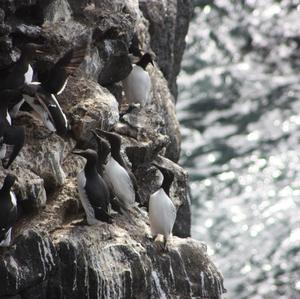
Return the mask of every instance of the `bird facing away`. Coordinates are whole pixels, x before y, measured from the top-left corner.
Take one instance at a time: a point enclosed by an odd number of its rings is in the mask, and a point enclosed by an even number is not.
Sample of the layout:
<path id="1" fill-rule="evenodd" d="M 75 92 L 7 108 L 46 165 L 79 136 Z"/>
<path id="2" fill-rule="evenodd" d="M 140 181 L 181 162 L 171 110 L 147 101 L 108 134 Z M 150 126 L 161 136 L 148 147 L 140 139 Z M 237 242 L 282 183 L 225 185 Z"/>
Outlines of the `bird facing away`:
<path id="1" fill-rule="evenodd" d="M 10 246 L 11 242 L 11 232 L 13 227 L 17 220 L 17 203 L 15 195 L 11 190 L 11 188 L 16 180 L 15 176 L 8 174 L 5 179 L 2 187 L 0 190 L 0 247 L 5 247 Z"/>
<path id="2" fill-rule="evenodd" d="M 149 53 L 145 53 L 140 59 L 137 63 L 132 66 L 132 70 L 128 76 L 128 77 L 123 80 L 123 86 L 127 102 L 130 104 L 140 104 L 141 108 L 145 106 L 149 100 L 151 88 L 151 80 L 146 68 L 150 62 L 154 66 L 153 61 L 151 56 Z"/>
<path id="3" fill-rule="evenodd" d="M 84 150 L 73 150 L 73 154 L 79 155 L 83 157 L 87 160 L 84 169 L 79 172 L 77 176 L 77 181 L 80 199 L 86 214 L 87 220 L 88 225 L 94 225 L 98 223 L 98 220 L 109 223 L 112 223 L 112 218 L 109 214 L 110 202 L 110 197 L 109 190 L 107 185 L 103 179 L 97 171 L 97 167 L 98 159 L 97 154 L 94 150 L 90 149 Z"/>
<path id="4" fill-rule="evenodd" d="M 163 176 L 163 181 L 161 187 L 150 196 L 149 203 L 149 217 L 151 230 L 154 241 L 156 237 L 159 234 L 163 235 L 164 239 L 164 248 L 167 249 L 167 241 L 169 236 L 172 232 L 176 217 L 176 208 L 173 203 L 169 196 L 170 188 L 174 178 L 173 172 L 165 168 L 155 164 L 155 165 L 161 172 Z"/>
<path id="5" fill-rule="evenodd" d="M 121 138 L 118 135 L 100 130 L 97 130 L 101 135 L 105 136 L 108 141 L 109 141 L 111 150 L 107 157 L 107 162 L 104 167 L 103 177 L 110 187 L 114 195 L 118 198 L 121 208 L 125 211 L 136 205 L 135 198 L 135 192 L 133 184 L 131 179 L 126 169 L 123 165 L 125 165 L 120 153 Z M 99 149 L 99 138 L 96 137 Z M 98 152 L 98 156 L 99 155 L 103 154 Z"/>
<path id="6" fill-rule="evenodd" d="M 26 102 L 36 111 L 46 127 L 51 131 L 63 136 L 66 135 L 69 130 L 69 126 L 67 118 L 62 109 L 56 97 L 58 95 L 62 93 L 66 86 L 69 76 L 76 70 L 83 60 L 86 52 L 86 43 L 85 45 L 74 48 L 65 53 L 50 70 L 43 74 L 43 77 L 39 85 L 29 84 L 24 90 L 26 94 L 24 97 Z"/>

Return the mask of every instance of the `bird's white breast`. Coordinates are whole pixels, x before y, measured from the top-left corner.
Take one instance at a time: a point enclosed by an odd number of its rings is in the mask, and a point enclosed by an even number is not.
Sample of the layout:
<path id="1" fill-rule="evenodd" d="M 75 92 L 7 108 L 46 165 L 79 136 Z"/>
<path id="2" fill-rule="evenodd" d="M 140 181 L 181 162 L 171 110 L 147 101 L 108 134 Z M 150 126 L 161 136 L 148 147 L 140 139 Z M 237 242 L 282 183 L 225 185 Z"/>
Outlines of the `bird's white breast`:
<path id="1" fill-rule="evenodd" d="M 150 94 L 151 88 L 151 82 L 150 77 L 147 71 L 146 71 L 141 67 L 137 65 L 133 65 L 133 68 L 131 72 L 127 78 L 123 81 L 124 89 L 125 93 L 128 103 L 140 103 L 142 107 L 143 106 L 148 102 Z"/>
<path id="2" fill-rule="evenodd" d="M 68 128 L 68 122 L 66 116 L 62 110 L 62 109 L 55 96 L 56 95 L 51 94 L 51 96 L 57 107 L 62 115 L 64 119 L 65 128 Z"/>
<path id="3" fill-rule="evenodd" d="M 154 193 L 150 196 L 149 205 L 149 217 L 151 229 L 153 235 L 161 234 L 167 237 L 172 231 L 173 227 L 176 217 L 176 209 L 173 203 L 169 197 L 161 187 L 159 190 Z"/>
<path id="4" fill-rule="evenodd" d="M 122 202 L 126 208 L 132 207 L 135 203 L 135 193 L 132 182 L 127 172 L 115 159 L 110 156 L 107 163 L 104 168 L 104 172 L 105 180 L 109 181 L 108 185 L 112 188 L 113 192 Z"/>
<path id="5" fill-rule="evenodd" d="M 27 72 L 25 74 L 25 83 L 30 84 L 32 82 L 33 76 L 33 70 L 30 64 L 28 66 Z"/>
<path id="6" fill-rule="evenodd" d="M 10 126 L 11 126 L 12 122 L 10 114 L 9 114 L 7 110 L 6 115 L 6 119 Z"/>
<path id="7" fill-rule="evenodd" d="M 5 158 L 6 154 L 6 144 L 2 144 L 2 146 L 0 146 L 0 158 L 1 160 Z"/>
<path id="8" fill-rule="evenodd" d="M 17 205 L 17 201 L 16 198 L 15 193 L 11 191 L 10 194 L 11 201 L 14 207 L 18 206 Z"/>
<path id="9" fill-rule="evenodd" d="M 6 247 L 10 246 L 11 240 L 11 234 L 12 228 L 9 228 L 7 232 L 4 239 L 0 242 L 0 247 Z"/>
<path id="10" fill-rule="evenodd" d="M 57 93 L 57 95 L 60 95 L 64 90 L 68 82 L 68 78 L 67 78 L 64 83 L 62 87 Z"/>

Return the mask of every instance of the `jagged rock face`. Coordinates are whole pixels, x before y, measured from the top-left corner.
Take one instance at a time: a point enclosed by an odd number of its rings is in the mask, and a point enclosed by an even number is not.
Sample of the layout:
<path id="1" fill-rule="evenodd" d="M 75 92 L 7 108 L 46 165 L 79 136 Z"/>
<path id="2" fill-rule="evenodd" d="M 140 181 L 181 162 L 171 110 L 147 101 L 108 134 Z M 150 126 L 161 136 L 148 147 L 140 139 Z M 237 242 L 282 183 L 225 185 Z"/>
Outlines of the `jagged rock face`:
<path id="1" fill-rule="evenodd" d="M 120 1 L 54 0 L 12 0 L 0 2 L 0 70 L 19 58 L 18 46 L 25 42 L 42 42 L 51 50 L 47 54 L 36 58 L 34 65 L 40 76 L 68 50 L 75 45 L 87 43 L 88 47 L 85 59 L 78 70 L 70 77 L 66 89 L 58 98 L 71 126 L 70 135 L 63 137 L 49 133 L 40 120 L 31 113 L 25 112 L 13 122 L 17 125 L 23 125 L 26 129 L 26 143 L 9 170 L 1 170 L 0 175 L 1 183 L 7 173 L 14 173 L 19 179 L 13 188 L 18 198 L 20 217 L 13 231 L 13 245 L 7 249 L 0 248 L 0 298 L 150 298 L 189 298 L 193 296 L 200 298 L 219 298 L 223 292 L 222 277 L 208 257 L 202 244 L 191 239 L 180 239 L 175 237 L 169 241 L 170 252 L 163 255 L 158 245 L 149 240 L 150 231 L 146 208 L 133 210 L 131 221 L 123 215 L 114 215 L 112 225 L 101 223 L 92 227 L 86 226 L 77 188 L 76 175 L 84 166 L 85 160 L 70 153 L 77 144 L 92 144 L 90 129 L 100 128 L 117 132 L 122 138 L 121 153 L 137 177 L 142 205 L 147 206 L 150 195 L 160 187 L 157 168 L 150 164 L 153 160 L 172 170 L 176 174 L 171 190 L 171 197 L 178 211 L 173 233 L 182 238 L 190 236 L 190 206 L 187 189 L 188 185 L 187 173 L 173 161 L 178 161 L 180 146 L 180 135 L 173 100 L 165 79 L 157 66 L 147 68 L 153 85 L 150 103 L 142 110 L 137 109 L 124 117 L 124 121 L 119 121 L 119 112 L 123 98 L 118 81 L 124 79 L 131 70 L 131 62 L 127 56 L 133 32 L 138 32 L 143 50 L 151 50 L 147 21 L 143 17 L 137 0 Z M 172 10 L 181 9 L 181 1 L 177 7 L 173 2 Z"/>
<path id="2" fill-rule="evenodd" d="M 12 298 L 19 293 L 22 298 L 49 298 L 53 299 L 64 298 L 172 298 L 178 297 L 183 298 L 220 298 L 221 293 L 224 292 L 222 276 L 207 257 L 205 245 L 191 239 L 182 240 L 175 237 L 172 241 L 172 247 L 168 254 L 162 254 L 159 248 L 144 236 L 143 228 L 130 227 L 135 233 L 124 242 L 124 237 L 128 233 L 119 227 L 108 227 L 104 224 L 95 227 L 81 226 L 57 230 L 54 234 L 54 244 L 49 237 L 30 230 L 25 231 L 16 241 L 16 245 L 8 251 L 3 254 L 3 258 L 0 262 L 0 273 L 7 275 L 1 278 L 0 299 L 4 295 Z"/>
<path id="3" fill-rule="evenodd" d="M 183 53 L 185 48 L 185 44 L 184 40 L 188 29 L 189 21 L 192 15 L 193 4 L 191 0 L 167 0 L 165 1 L 140 1 L 140 7 L 143 12 L 145 17 L 149 22 L 149 30 L 151 37 L 151 46 L 156 55 L 159 66 L 168 82 L 169 87 L 175 99 L 177 98 L 177 88 L 176 79 L 179 72 Z"/>

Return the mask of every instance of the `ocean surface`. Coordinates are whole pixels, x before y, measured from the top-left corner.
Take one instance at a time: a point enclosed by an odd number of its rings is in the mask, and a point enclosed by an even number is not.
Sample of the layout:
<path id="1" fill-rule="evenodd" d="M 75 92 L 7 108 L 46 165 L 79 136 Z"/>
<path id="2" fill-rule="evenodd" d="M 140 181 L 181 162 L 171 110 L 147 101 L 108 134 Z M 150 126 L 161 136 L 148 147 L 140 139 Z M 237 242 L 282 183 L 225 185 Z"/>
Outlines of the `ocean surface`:
<path id="1" fill-rule="evenodd" d="M 194 15 L 187 38 L 187 47 L 178 81 L 179 93 L 177 112 L 182 128 L 183 137 L 181 163 L 190 173 L 193 217 L 192 236 L 209 244 L 209 253 L 225 277 L 225 286 L 229 292 L 223 297 L 231 299 L 300 299 L 300 1 L 251 0 L 239 1 L 220 0 L 212 1 L 197 1 Z"/>

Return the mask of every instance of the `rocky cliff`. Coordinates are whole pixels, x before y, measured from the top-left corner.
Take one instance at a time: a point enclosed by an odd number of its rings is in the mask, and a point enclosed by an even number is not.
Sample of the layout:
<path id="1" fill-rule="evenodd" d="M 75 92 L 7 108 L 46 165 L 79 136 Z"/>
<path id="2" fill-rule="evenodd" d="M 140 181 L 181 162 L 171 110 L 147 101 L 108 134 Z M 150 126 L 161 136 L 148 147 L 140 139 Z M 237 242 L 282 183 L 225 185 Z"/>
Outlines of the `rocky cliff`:
<path id="1" fill-rule="evenodd" d="M 176 118 L 173 98 L 167 86 L 174 88 L 183 49 L 183 42 L 191 9 L 190 1 L 161 1 L 162 5 L 157 6 L 159 1 L 146 1 L 139 3 L 135 0 L 120 1 L 56 0 L 11 0 L 0 2 L 0 68 L 3 69 L 19 57 L 18 46 L 25 42 L 43 42 L 52 50 L 46 55 L 38 57 L 34 65 L 35 69 L 41 72 L 55 62 L 68 49 L 83 42 L 88 42 L 87 56 L 81 66 L 69 80 L 66 90 L 59 96 L 59 100 L 71 124 L 71 136 L 62 138 L 54 134 L 45 138 L 48 133 L 41 122 L 28 112 L 23 112 L 14 122 L 26 126 L 26 143 L 16 160 L 8 171 L 1 169 L 0 177 L 1 181 L 9 171 L 19 177 L 14 189 L 18 199 L 20 216 L 13 233 L 14 239 L 11 248 L 0 248 L 0 298 L 146 298 L 219 298 L 224 291 L 222 277 L 207 255 L 205 245 L 190 238 L 190 206 L 187 189 L 187 174 L 176 162 L 179 156 L 180 146 L 179 126 Z M 132 215 L 132 221 L 121 215 L 115 215 L 113 225 L 103 224 L 91 227 L 86 225 L 76 186 L 76 174 L 84 166 L 84 160 L 69 154 L 77 142 L 83 143 L 91 138 L 90 129 L 99 127 L 116 131 L 122 138 L 122 151 L 138 180 L 142 204 L 146 207 L 149 195 L 158 188 L 157 170 L 150 164 L 153 159 L 175 172 L 175 179 L 170 192 L 178 210 L 177 217 L 168 253 L 163 254 L 158 245 L 149 240 L 150 233 L 147 213 L 144 208 Z M 158 65 L 149 68 L 153 87 L 150 104 L 142 111 L 135 111 L 125 116 L 123 121 L 119 121 L 122 98 L 120 81 L 131 71 L 131 61 L 128 55 L 128 49 L 135 31 L 138 35 L 142 49 L 156 54 Z M 150 30 L 155 22 L 168 32 L 161 45 L 157 30 Z M 172 46 L 165 49 L 166 42 Z M 164 22 L 165 15 L 169 21 Z"/>

